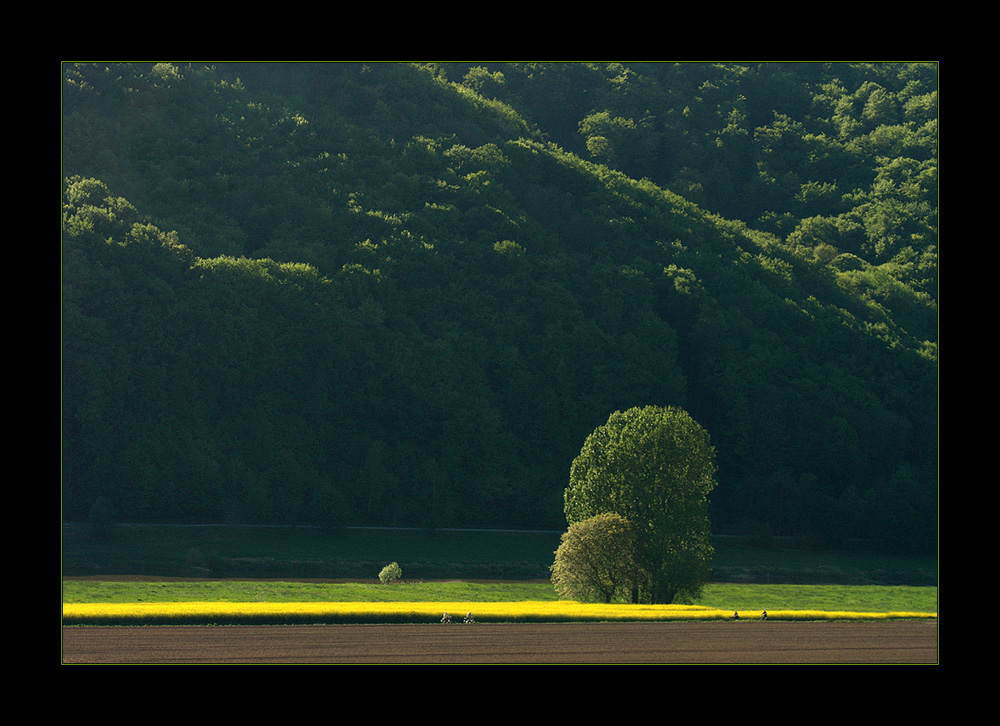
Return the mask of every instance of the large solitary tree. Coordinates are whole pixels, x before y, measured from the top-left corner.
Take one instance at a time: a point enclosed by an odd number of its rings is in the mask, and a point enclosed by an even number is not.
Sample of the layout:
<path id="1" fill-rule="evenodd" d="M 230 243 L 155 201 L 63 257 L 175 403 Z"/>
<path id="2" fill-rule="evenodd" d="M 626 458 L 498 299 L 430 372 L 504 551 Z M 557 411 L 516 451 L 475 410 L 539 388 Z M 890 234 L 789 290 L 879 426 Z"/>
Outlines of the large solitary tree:
<path id="1" fill-rule="evenodd" d="M 715 453 L 707 431 L 680 408 L 648 406 L 615 412 L 585 440 L 582 450 L 571 465 L 570 480 L 564 496 L 564 511 L 569 525 L 611 512 L 628 520 L 635 529 L 635 557 L 642 574 L 634 600 L 656 603 L 693 600 L 699 595 L 708 574 L 713 553 L 708 512 L 708 495 L 716 485 Z"/>

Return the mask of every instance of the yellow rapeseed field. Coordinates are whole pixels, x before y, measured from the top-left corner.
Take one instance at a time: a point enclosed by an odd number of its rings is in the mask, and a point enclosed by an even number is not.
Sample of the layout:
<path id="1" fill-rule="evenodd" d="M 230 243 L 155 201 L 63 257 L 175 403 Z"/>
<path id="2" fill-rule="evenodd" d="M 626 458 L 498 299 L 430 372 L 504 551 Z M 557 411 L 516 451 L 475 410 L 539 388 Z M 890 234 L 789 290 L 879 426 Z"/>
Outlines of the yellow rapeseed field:
<path id="1" fill-rule="evenodd" d="M 333 602 L 279 603 L 257 602 L 93 603 L 63 604 L 63 624 L 208 624 L 385 623 L 396 622 L 419 623 L 440 622 L 446 612 L 458 624 L 471 612 L 477 622 L 523 622 L 724 620 L 732 618 L 733 612 L 697 606 L 673 605 L 595 604 L 565 601 L 486 602 Z M 870 613 L 815 611 L 768 611 L 768 620 L 837 620 L 919 618 L 935 618 L 934 613 Z M 756 619 L 761 613 L 740 613 L 742 619 Z"/>

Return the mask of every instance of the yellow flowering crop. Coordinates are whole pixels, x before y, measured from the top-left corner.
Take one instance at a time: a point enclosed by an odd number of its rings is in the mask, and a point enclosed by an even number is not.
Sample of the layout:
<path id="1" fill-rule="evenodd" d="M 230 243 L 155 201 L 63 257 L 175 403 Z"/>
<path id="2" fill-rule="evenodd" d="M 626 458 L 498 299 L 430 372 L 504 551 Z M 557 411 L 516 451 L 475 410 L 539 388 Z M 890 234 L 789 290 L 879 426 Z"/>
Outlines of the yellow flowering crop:
<path id="1" fill-rule="evenodd" d="M 459 624 L 469 611 L 478 622 L 658 621 L 675 620 L 724 620 L 732 617 L 733 612 L 697 606 L 673 605 L 593 604 L 568 601 L 525 601 L 521 602 L 335 602 L 277 603 L 255 602 L 91 603 L 63 604 L 63 624 L 246 624 L 439 622 L 446 612 Z M 790 620 L 933 618 L 934 613 L 861 613 L 810 611 L 768 611 L 769 620 Z M 760 613 L 742 613 L 742 619 L 755 619 Z"/>

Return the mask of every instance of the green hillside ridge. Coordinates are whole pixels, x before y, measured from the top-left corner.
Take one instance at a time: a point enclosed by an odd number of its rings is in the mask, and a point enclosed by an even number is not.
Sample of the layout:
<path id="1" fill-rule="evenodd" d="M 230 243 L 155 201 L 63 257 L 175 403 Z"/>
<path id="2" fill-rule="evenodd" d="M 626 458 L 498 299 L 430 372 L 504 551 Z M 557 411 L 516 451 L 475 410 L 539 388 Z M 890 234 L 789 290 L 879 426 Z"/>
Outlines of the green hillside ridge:
<path id="1" fill-rule="evenodd" d="M 796 536 L 832 544 L 861 537 L 893 549 L 930 551 L 936 546 L 937 428 L 937 72 L 935 64 L 531 64 L 281 63 L 195 65 L 155 64 L 66 64 L 63 69 L 62 406 L 64 518 L 87 520 L 98 503 L 122 521 L 277 523 L 563 528 L 562 499 L 570 464 L 586 436 L 613 411 L 639 405 L 680 405 L 708 430 L 719 454 L 719 485 L 712 497 L 713 532 Z"/>

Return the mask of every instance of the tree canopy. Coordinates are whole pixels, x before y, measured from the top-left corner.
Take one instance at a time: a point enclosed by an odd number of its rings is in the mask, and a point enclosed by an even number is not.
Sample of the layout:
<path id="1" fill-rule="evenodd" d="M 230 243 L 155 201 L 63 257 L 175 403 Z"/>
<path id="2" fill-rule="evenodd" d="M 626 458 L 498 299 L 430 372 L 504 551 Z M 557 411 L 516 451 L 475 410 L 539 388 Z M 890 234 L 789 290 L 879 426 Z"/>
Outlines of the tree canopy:
<path id="1" fill-rule="evenodd" d="M 641 571 L 640 597 L 651 602 L 665 603 L 696 597 L 709 572 L 712 553 L 707 495 L 716 487 L 715 453 L 707 431 L 680 408 L 648 406 L 615 412 L 589 436 L 571 466 L 569 483 L 565 492 L 565 514 L 570 526 L 603 514 L 618 514 L 635 527 L 635 559 Z"/>
<path id="2" fill-rule="evenodd" d="M 629 521 L 614 513 L 605 513 L 571 524 L 561 538 L 551 570 L 551 580 L 556 591 L 564 599 L 610 603 L 615 600 L 633 601 L 637 599 L 642 574 L 636 563 L 636 540 L 634 528 Z"/>

